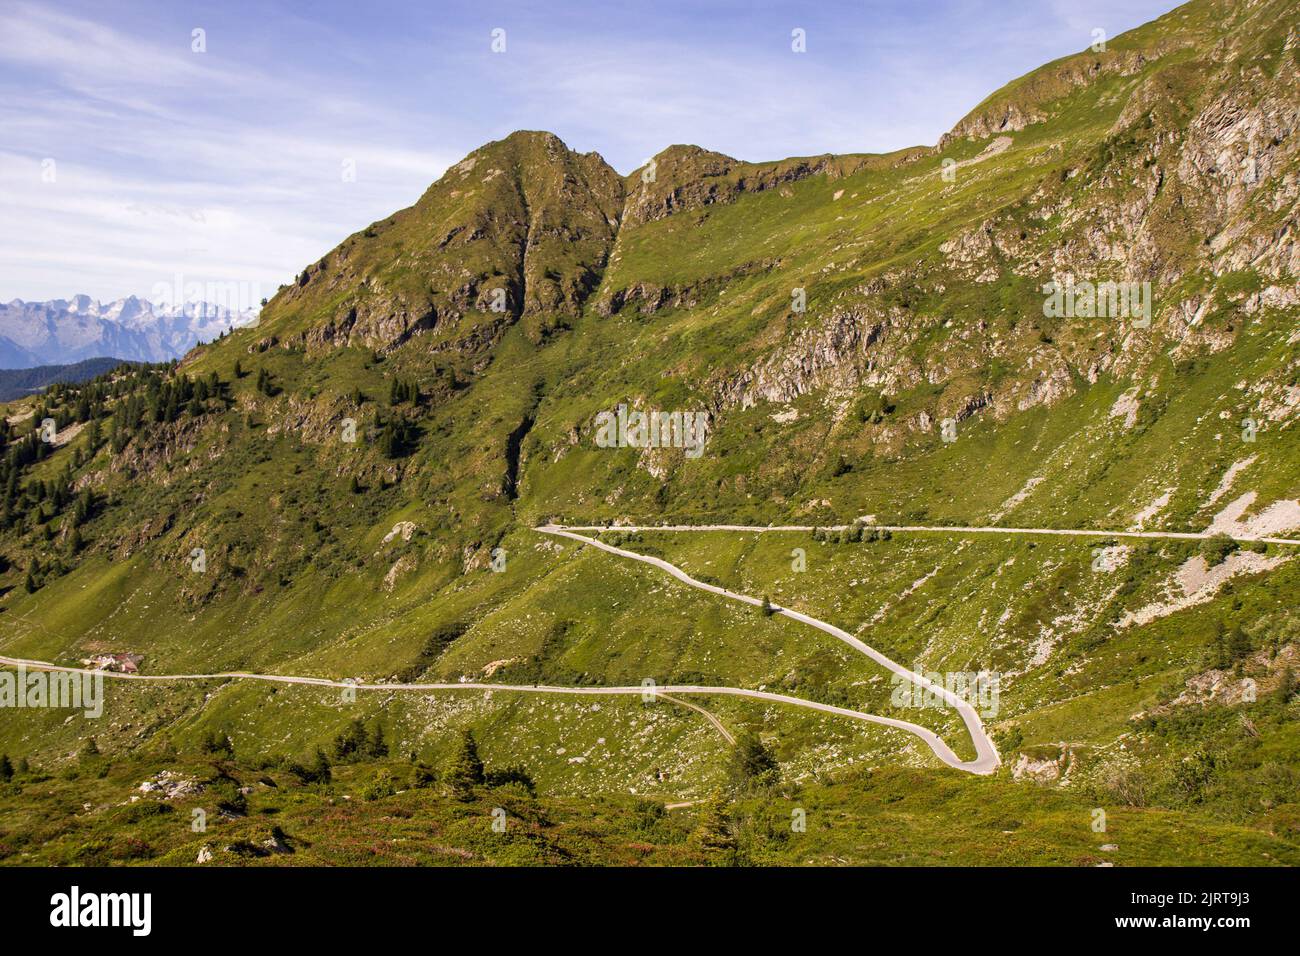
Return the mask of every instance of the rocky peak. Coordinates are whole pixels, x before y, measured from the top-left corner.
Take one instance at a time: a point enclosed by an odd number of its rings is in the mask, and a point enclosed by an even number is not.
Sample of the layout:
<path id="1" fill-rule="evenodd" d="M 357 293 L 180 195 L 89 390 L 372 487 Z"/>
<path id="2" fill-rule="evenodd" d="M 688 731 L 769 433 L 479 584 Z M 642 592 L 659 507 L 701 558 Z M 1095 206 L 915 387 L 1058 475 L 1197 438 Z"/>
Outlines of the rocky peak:
<path id="1" fill-rule="evenodd" d="M 616 235 L 623 196 L 622 178 L 596 153 L 577 154 L 551 132 L 521 131 L 478 148 L 452 167 L 412 206 L 353 235 L 305 271 L 267 306 L 262 322 L 284 342 L 303 342 L 310 347 L 358 344 L 373 348 L 393 348 L 416 335 L 467 336 L 467 341 L 491 344 L 510 323 L 524 320 L 531 338 L 538 340 L 576 311 L 598 280 Z"/>

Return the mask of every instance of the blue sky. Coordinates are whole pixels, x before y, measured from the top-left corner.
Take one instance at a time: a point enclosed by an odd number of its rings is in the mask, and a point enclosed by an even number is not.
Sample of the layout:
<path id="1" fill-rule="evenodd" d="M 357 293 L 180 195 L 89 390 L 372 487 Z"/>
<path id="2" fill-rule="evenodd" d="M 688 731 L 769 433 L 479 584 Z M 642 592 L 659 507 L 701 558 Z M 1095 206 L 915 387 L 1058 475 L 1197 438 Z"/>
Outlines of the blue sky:
<path id="1" fill-rule="evenodd" d="M 242 282 L 267 294 L 353 231 L 412 202 L 450 165 L 483 143 L 522 128 L 551 130 L 577 150 L 596 150 L 624 173 L 669 144 L 685 141 L 754 161 L 825 152 L 875 152 L 934 142 L 980 99 L 1017 75 L 1091 44 L 1094 27 L 1113 36 L 1176 7 L 1174 0 L 824 0 L 814 3 L 579 0 L 571 3 L 471 2 L 136 2 L 35 3 L 2 0 L 0 21 L 0 300 L 147 295 L 161 282 Z M 791 30 L 806 30 L 807 53 L 791 52 Z M 505 52 L 492 52 L 492 30 L 505 30 Z M 193 51 L 195 29 L 204 30 L 205 52 Z"/>

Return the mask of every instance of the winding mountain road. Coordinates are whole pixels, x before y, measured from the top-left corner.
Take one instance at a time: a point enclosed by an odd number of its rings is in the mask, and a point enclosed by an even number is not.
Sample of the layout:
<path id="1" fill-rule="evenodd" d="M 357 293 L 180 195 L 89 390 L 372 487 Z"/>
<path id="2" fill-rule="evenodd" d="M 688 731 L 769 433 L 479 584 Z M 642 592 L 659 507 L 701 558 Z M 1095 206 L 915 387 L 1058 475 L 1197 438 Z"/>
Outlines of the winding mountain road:
<path id="1" fill-rule="evenodd" d="M 976 760 L 964 762 L 933 732 L 916 724 L 826 705 L 815 705 L 821 709 L 903 729 L 921 738 L 946 765 L 976 774 L 992 774 L 1001 762 L 995 746 L 985 730 L 976 709 L 965 699 L 943 687 L 928 680 L 922 675 L 897 663 L 846 631 L 804 613 L 770 603 L 772 612 L 818 629 L 852 647 L 878 664 L 935 694 L 955 710 L 962 718 L 976 751 Z M 761 607 L 763 600 L 698 580 L 676 566 L 662 559 L 627 550 L 578 533 L 569 526 L 545 525 L 535 528 L 537 532 L 571 539 L 607 552 L 656 567 L 689 586 L 735 601 Z M 764 692 L 734 690 L 741 696 L 760 695 Z M 724 526 L 713 526 L 699 530 L 723 530 Z M 621 527 L 617 529 L 594 528 L 581 530 L 626 530 Z M 643 530 L 663 530 L 659 528 L 647 528 Z"/>
<path id="2" fill-rule="evenodd" d="M 139 681 L 249 680 L 364 691 L 405 691 L 428 692 L 466 691 L 553 694 L 588 696 L 634 696 L 660 697 L 670 700 L 672 695 L 734 696 L 799 707 L 901 729 L 920 737 L 945 764 L 975 773 L 991 773 L 996 766 L 964 762 L 932 731 L 915 724 L 791 696 L 733 687 L 693 685 L 583 687 L 550 685 L 520 685 L 489 683 L 372 683 L 309 677 L 241 672 L 225 672 L 205 674 L 128 674 L 61 665 L 40 661 L 0 655 L 0 666 L 22 666 L 29 670 L 57 671 L 66 673 L 97 674 L 109 679 Z"/>
<path id="3" fill-rule="evenodd" d="M 810 532 L 814 530 L 835 531 L 852 530 L 860 526 L 865 531 L 914 532 L 918 533 L 1034 535 L 1105 538 L 1189 540 L 1206 540 L 1210 535 L 1204 532 L 1122 531 L 1087 529 L 1034 528 L 987 526 L 936 526 L 861 524 L 837 525 L 716 525 L 548 525 L 535 529 L 541 531 L 589 532 L 693 532 L 712 531 L 735 532 Z M 1226 535 L 1234 541 L 1290 545 L 1300 545 L 1300 539 L 1244 535 Z"/>
<path id="4" fill-rule="evenodd" d="M 734 738 L 712 713 L 671 695 L 731 696 L 802 708 L 902 730 L 922 740 L 945 765 L 973 774 L 988 775 L 995 771 L 1002 761 L 975 708 L 969 701 L 897 663 L 853 635 L 829 623 L 790 608 L 771 603 L 771 612 L 818 629 L 851 647 L 883 667 L 934 694 L 958 712 L 977 752 L 974 760 L 962 760 L 936 733 L 918 724 L 787 695 L 736 687 L 691 685 L 581 687 L 550 685 L 526 685 L 472 682 L 440 683 L 373 683 L 289 675 L 263 674 L 236 671 L 207 674 L 129 674 L 106 672 L 0 655 L 0 665 L 21 666 L 29 669 L 101 675 L 113 679 L 143 681 L 244 680 L 370 691 L 529 693 L 578 696 L 653 696 L 701 712 L 727 741 L 734 744 Z M 813 525 L 701 525 L 620 526 L 546 524 L 533 529 L 539 533 L 566 538 L 618 556 L 656 567 L 688 586 L 731 600 L 761 608 L 763 600 L 698 580 L 670 562 L 612 545 L 580 532 L 809 532 Z M 1204 533 L 1078 529 L 892 525 L 860 525 L 866 530 L 927 533 L 1047 535 L 1081 537 L 1204 540 Z M 1300 539 L 1236 536 L 1235 540 L 1300 546 Z M 844 530 L 855 525 L 823 526 L 826 530 Z"/>

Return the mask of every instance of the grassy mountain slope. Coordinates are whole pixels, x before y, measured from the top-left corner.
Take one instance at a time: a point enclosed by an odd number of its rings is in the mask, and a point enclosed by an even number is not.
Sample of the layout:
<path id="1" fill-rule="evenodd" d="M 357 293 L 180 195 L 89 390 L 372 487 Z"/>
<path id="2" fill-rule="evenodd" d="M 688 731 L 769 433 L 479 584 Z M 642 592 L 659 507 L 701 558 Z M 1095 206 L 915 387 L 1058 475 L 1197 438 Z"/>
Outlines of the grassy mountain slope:
<path id="1" fill-rule="evenodd" d="M 67 662 L 104 650 L 144 652 L 147 672 L 247 670 L 335 677 L 601 684 L 680 681 L 766 688 L 926 723 L 961 751 L 969 746 L 951 712 L 893 707 L 886 673 L 816 631 L 687 589 L 652 570 L 531 532 L 538 522 L 901 523 L 1282 534 L 1299 530 L 1300 286 L 1297 214 L 1300 23 L 1291 3 L 1197 0 L 1148 25 L 1016 80 L 981 104 L 933 149 L 749 164 L 692 146 L 672 146 L 626 178 L 546 133 L 518 133 L 470 154 L 412 206 L 345 239 L 266 305 L 259 324 L 192 351 L 177 367 L 130 371 L 10 407 L 0 486 L 0 653 Z M 1232 823 L 1295 850 L 1296 712 L 1283 687 L 1296 652 L 1294 547 L 898 533 L 888 540 L 828 542 L 805 535 L 644 534 L 629 544 L 706 578 L 785 603 L 854 631 L 897 661 L 939 671 L 992 668 L 1004 674 L 996 730 L 1006 762 L 997 782 L 1023 823 L 1067 800 L 1123 805 L 1156 835 Z M 230 683 L 111 690 L 109 712 L 98 724 L 30 711 L 0 725 L 0 751 L 59 764 L 92 732 L 106 754 L 191 752 L 214 731 L 231 735 L 241 756 L 285 761 L 327 743 L 356 716 L 384 718 L 395 752 L 435 757 L 467 725 L 500 762 L 522 762 L 544 793 L 698 797 L 721 783 L 730 747 L 698 714 L 677 706 L 474 695 L 362 694 L 354 705 L 322 690 Z M 908 735 L 742 701 L 697 699 L 729 727 L 760 733 L 792 782 L 907 766 L 909 786 L 950 788 L 968 801 L 980 782 L 954 780 Z M 594 416 L 619 405 L 707 414 L 706 451 L 597 447 Z M 1047 317 L 1042 286 L 1064 279 L 1151 283 L 1151 327 L 1124 317 Z M 46 416 L 61 426 L 54 444 L 29 433 Z M 792 549 L 806 549 L 808 570 L 792 571 Z"/>

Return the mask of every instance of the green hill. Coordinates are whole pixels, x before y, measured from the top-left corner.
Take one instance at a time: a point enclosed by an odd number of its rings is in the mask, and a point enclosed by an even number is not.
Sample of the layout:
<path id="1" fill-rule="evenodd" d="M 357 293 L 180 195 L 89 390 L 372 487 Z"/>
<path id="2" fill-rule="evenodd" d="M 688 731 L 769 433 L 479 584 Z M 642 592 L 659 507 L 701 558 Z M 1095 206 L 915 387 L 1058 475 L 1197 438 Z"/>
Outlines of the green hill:
<path id="1" fill-rule="evenodd" d="M 110 358 L 95 358 L 68 365 L 55 365 L 16 369 L 0 369 L 0 401 L 8 402 L 30 395 L 56 383 L 79 384 L 107 373 L 125 363 L 121 360 Z"/>
<path id="2" fill-rule="evenodd" d="M 998 832 L 1068 827 L 1079 848 L 1102 843 L 1090 811 L 1107 807 L 1142 834 L 1127 862 L 1294 862 L 1300 717 L 1290 683 L 1297 658 L 1297 547 L 1254 538 L 1300 538 L 1300 247 L 1296 246 L 1300 25 L 1294 3 L 1195 0 L 1152 23 L 1018 79 L 977 106 L 936 148 L 752 163 L 679 144 L 627 177 L 547 133 L 520 132 L 471 152 L 411 206 L 346 238 L 268 302 L 257 325 L 195 349 L 175 366 L 131 369 L 10 405 L 0 460 L 0 654 L 70 665 L 98 653 L 143 653 L 145 674 L 268 673 L 369 681 L 728 686 L 767 690 L 923 723 L 965 755 L 971 746 L 953 712 L 896 705 L 887 671 L 816 630 L 682 586 L 657 570 L 531 530 L 541 523 L 905 525 L 1205 533 L 1205 541 L 917 532 L 640 532 L 616 538 L 712 582 L 832 621 L 900 663 L 939 673 L 993 670 L 1001 675 L 999 710 L 986 718 L 1004 759 L 994 781 L 967 779 L 904 732 L 742 698 L 693 697 L 730 732 L 756 734 L 779 762 L 782 782 L 867 814 L 878 778 L 918 822 L 903 862 L 940 860 L 944 815 L 996 793 Z M 356 719 L 382 721 L 395 760 L 436 762 L 471 727 L 491 764 L 523 766 L 543 800 L 695 800 L 728 785 L 733 747 L 702 714 L 670 702 L 470 692 L 364 692 L 219 680 L 109 686 L 105 717 L 93 722 L 56 710 L 15 711 L 0 723 L 0 750 L 57 776 L 92 734 L 110 767 L 193 759 L 213 733 L 230 736 L 242 761 L 280 769 L 327 746 Z M 703 415 L 704 450 L 600 446 L 597 416 L 619 408 Z M 1097 309 L 1086 291 L 1104 283 L 1133 283 L 1134 310 Z M 1080 862 L 1091 853 L 1037 840 L 1014 862 Z M 803 862 L 837 851 L 831 843 L 751 858 Z M 1187 833 L 1237 833 L 1209 858 Z M 1068 315 L 1052 309 L 1044 288 L 1055 281 L 1073 295 Z M 783 796 L 740 794 L 747 814 Z M 1011 862 L 991 848 L 951 862 Z M 43 419 L 57 420 L 57 440 L 41 440 Z"/>

